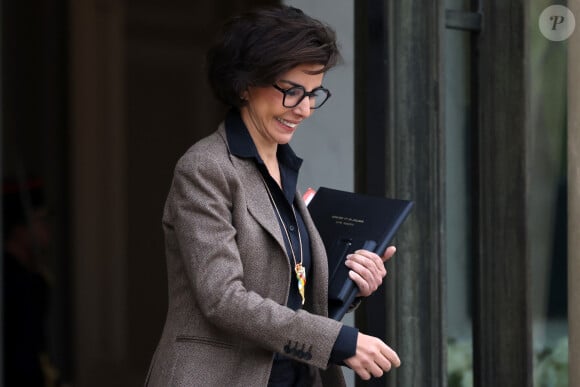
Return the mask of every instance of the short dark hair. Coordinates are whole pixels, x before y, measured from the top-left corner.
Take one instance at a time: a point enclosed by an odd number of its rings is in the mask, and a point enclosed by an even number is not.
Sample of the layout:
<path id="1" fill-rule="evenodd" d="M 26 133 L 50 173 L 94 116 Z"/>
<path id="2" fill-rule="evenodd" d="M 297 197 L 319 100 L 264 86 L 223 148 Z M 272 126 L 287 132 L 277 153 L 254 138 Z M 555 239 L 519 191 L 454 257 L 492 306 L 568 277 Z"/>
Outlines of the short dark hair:
<path id="1" fill-rule="evenodd" d="M 323 66 L 317 73 L 323 73 L 336 65 L 341 59 L 334 30 L 326 24 L 307 15 L 299 9 L 287 5 L 257 9 L 232 18 L 225 23 L 216 41 L 207 54 L 207 70 L 210 85 L 216 97 L 226 105 L 239 108 L 246 102 L 240 96 L 251 86 L 268 86 L 273 84 L 280 75 L 301 64 L 319 64 Z"/>

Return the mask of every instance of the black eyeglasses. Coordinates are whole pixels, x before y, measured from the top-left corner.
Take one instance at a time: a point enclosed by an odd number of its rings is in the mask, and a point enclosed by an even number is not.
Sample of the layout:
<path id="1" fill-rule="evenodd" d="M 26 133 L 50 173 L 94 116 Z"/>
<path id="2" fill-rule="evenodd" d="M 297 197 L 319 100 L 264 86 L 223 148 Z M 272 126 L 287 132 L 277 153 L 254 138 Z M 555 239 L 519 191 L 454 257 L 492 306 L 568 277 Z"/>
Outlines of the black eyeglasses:
<path id="1" fill-rule="evenodd" d="M 322 86 L 314 89 L 310 92 L 306 91 L 303 86 L 297 85 L 291 87 L 287 89 L 284 89 L 273 83 L 273 87 L 284 94 L 283 101 L 283 106 L 287 108 L 293 108 L 299 105 L 305 97 L 309 97 L 310 109 L 318 109 L 326 102 L 331 95 L 330 91 Z"/>

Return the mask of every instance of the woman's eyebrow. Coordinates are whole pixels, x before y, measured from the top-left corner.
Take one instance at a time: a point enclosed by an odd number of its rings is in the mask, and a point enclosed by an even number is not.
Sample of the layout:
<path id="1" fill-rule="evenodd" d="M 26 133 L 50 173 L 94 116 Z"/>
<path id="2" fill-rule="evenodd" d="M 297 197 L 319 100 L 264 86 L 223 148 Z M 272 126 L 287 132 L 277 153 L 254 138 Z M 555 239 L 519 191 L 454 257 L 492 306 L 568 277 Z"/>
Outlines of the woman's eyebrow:
<path id="1" fill-rule="evenodd" d="M 305 89 L 304 86 L 294 82 L 285 79 L 281 79 L 277 82 L 281 82 L 289 84 L 295 87 L 301 87 Z M 313 90 L 319 88 L 323 86 L 321 85 L 316 86 Z"/>

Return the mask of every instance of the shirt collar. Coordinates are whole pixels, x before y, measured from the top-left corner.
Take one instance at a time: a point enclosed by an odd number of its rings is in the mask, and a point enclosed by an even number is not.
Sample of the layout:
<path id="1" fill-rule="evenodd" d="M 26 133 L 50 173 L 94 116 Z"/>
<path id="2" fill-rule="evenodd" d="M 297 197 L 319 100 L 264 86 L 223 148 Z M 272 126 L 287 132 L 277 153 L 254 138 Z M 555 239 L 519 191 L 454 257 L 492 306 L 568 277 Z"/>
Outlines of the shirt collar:
<path id="1" fill-rule="evenodd" d="M 254 158 L 260 164 L 264 164 L 261 158 L 245 124 L 244 123 L 238 110 L 232 108 L 225 118 L 225 126 L 228 145 L 231 153 L 236 156 L 243 158 Z M 282 144 L 278 146 L 277 155 L 279 161 L 282 166 L 289 168 L 298 173 L 303 160 L 296 155 L 289 144 Z"/>

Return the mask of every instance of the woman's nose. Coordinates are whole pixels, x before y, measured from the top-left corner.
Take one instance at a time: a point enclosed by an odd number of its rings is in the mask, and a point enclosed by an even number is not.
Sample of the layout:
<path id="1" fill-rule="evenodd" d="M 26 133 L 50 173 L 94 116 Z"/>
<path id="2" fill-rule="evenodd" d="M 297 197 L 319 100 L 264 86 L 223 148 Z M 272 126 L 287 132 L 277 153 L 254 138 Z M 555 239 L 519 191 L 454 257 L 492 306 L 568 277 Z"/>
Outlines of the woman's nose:
<path id="1" fill-rule="evenodd" d="M 294 112 L 305 118 L 310 116 L 312 112 L 311 105 L 310 97 L 306 95 L 294 109 Z"/>

